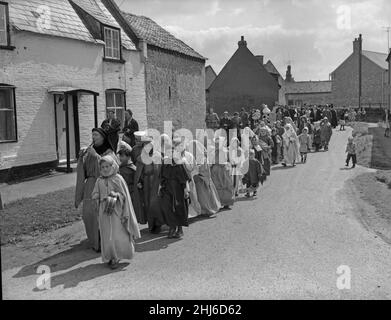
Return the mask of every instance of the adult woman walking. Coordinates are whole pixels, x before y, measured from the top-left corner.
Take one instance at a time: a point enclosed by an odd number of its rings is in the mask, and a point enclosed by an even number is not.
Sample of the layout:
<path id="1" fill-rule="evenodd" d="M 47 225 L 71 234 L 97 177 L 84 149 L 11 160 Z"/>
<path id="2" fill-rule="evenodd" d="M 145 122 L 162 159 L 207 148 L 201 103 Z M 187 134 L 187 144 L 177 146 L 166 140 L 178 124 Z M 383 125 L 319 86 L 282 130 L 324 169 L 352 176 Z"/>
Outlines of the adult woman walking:
<path id="1" fill-rule="evenodd" d="M 109 143 L 106 131 L 101 128 L 94 128 L 92 131 L 92 137 L 93 143 L 86 149 L 81 151 L 79 157 L 77 167 L 77 178 L 75 196 L 75 206 L 77 209 L 82 202 L 82 218 L 84 223 L 87 236 L 90 245 L 95 251 L 100 252 L 100 242 L 98 216 L 98 209 L 96 201 L 92 199 L 92 193 L 97 179 L 100 175 L 99 165 L 99 161 L 103 156 L 110 155 L 117 163 L 118 161 L 116 156 L 113 151 L 113 147 Z"/>
<path id="2" fill-rule="evenodd" d="M 289 164 L 293 166 L 295 166 L 296 161 L 298 160 L 299 154 L 299 141 L 296 133 L 294 129 L 291 124 L 288 123 L 285 127 L 285 132 L 283 135 L 284 161 L 283 159 L 282 165 L 286 167 Z"/>

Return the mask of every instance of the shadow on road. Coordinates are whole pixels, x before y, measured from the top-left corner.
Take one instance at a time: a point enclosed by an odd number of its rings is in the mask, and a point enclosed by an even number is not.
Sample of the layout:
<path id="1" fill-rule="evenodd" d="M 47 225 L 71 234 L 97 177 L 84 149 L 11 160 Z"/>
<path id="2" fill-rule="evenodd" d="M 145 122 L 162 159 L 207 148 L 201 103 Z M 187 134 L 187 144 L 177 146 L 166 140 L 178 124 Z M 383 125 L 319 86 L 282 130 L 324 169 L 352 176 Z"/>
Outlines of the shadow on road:
<path id="1" fill-rule="evenodd" d="M 294 167 L 290 165 L 285 167 L 283 166 L 273 167 L 270 169 L 274 171 L 281 170 L 287 170 L 296 168 Z"/>
<path id="2" fill-rule="evenodd" d="M 57 275 L 51 278 L 51 288 L 54 288 L 58 286 L 63 285 L 64 289 L 76 287 L 79 283 L 88 281 L 104 276 L 108 274 L 119 272 L 129 265 L 129 263 L 120 263 L 118 269 L 114 270 L 110 269 L 107 264 L 101 263 L 89 265 L 85 267 L 81 267 L 59 275 Z M 32 289 L 34 292 L 38 292 L 43 291 L 37 288 Z"/>
<path id="3" fill-rule="evenodd" d="M 143 234 L 142 238 L 135 241 L 136 245 L 135 246 L 135 251 L 138 252 L 156 251 L 165 249 L 171 244 L 181 240 L 182 239 L 171 239 L 167 238 L 167 236 L 168 232 L 163 232 L 159 234 L 155 234 L 147 233 Z M 184 228 L 185 237 L 186 235 L 186 228 Z"/>
<path id="4" fill-rule="evenodd" d="M 96 259 L 101 255 L 88 247 L 88 241 L 84 239 L 81 243 L 73 246 L 68 250 L 59 253 L 35 263 L 24 267 L 19 270 L 12 278 L 19 278 L 37 274 L 36 272 L 39 265 L 44 265 L 49 266 L 52 272 L 56 272 L 68 269 L 76 265 L 86 261 Z"/>

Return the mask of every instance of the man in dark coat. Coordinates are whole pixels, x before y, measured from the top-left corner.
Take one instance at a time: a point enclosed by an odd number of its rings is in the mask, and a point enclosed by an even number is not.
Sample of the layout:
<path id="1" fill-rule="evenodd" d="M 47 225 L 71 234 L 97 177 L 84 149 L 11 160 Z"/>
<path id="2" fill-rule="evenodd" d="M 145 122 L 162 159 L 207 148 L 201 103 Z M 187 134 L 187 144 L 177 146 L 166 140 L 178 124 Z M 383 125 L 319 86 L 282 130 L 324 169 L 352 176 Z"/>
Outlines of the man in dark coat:
<path id="1" fill-rule="evenodd" d="M 333 105 L 330 106 L 331 118 L 331 124 L 333 128 L 336 128 L 338 124 L 338 118 L 336 110 L 335 110 Z"/>
<path id="2" fill-rule="evenodd" d="M 250 123 L 249 118 L 249 114 L 244 110 L 246 109 L 242 108 L 240 113 L 239 116 L 241 120 L 242 125 L 241 127 L 243 128 L 248 127 Z"/>
<path id="3" fill-rule="evenodd" d="M 131 110 L 126 110 L 125 115 L 125 124 L 123 129 L 124 135 L 123 140 L 129 144 L 132 148 L 135 146 L 135 138 L 134 133 L 138 131 L 139 131 L 139 126 L 136 120 L 133 118 L 133 114 Z"/>
<path id="4" fill-rule="evenodd" d="M 119 139 L 119 133 L 121 129 L 121 125 L 120 120 L 116 119 L 115 114 L 113 111 L 109 111 L 107 117 L 107 119 L 102 122 L 101 127 L 101 128 L 105 130 L 107 134 L 108 140 L 111 146 L 113 151 L 116 152 L 117 150 L 118 143 Z"/>

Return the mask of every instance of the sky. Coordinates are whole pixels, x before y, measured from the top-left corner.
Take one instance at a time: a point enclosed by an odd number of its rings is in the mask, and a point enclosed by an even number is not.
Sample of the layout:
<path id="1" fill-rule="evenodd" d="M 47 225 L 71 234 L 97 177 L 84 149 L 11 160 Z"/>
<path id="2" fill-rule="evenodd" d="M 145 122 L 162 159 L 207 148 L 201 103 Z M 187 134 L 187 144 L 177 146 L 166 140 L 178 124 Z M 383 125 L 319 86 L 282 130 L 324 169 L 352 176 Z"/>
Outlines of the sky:
<path id="1" fill-rule="evenodd" d="M 386 26 L 391 26 L 391 0 L 385 0 L 239 0 L 115 0 L 122 10 L 135 14 L 149 17 L 177 37 L 208 59 L 205 65 L 211 65 L 217 74 L 238 48 L 237 43 L 243 35 L 247 42 L 247 46 L 254 55 L 264 55 L 265 63 L 270 59 L 285 79 L 287 63 L 292 64 L 292 72 L 296 81 L 319 80 L 328 80 L 330 74 L 352 53 L 353 41 L 361 33 L 363 37 L 363 49 L 386 53 L 388 49 Z"/>

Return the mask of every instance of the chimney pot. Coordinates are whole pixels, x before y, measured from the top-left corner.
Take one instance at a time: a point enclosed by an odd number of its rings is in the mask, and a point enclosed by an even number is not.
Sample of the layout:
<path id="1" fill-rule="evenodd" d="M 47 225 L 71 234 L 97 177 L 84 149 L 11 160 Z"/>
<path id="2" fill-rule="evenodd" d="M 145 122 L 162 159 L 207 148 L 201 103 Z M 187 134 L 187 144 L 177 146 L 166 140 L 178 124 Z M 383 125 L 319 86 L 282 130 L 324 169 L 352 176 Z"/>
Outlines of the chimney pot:
<path id="1" fill-rule="evenodd" d="M 238 46 L 240 47 L 244 47 L 247 46 L 247 42 L 244 40 L 244 36 L 241 36 L 241 40 L 238 42 Z"/>

